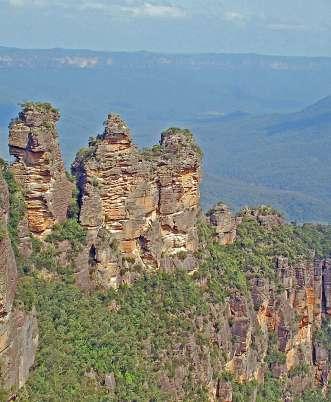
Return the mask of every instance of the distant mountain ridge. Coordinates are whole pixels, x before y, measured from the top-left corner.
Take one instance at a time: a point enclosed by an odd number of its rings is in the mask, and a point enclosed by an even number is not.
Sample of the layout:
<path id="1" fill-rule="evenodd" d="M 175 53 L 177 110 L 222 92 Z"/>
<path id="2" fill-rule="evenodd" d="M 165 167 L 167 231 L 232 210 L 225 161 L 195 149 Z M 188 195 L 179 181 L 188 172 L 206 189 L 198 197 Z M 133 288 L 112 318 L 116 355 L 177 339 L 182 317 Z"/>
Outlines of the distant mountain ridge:
<path id="1" fill-rule="evenodd" d="M 138 66 L 146 68 L 157 65 L 171 65 L 186 66 L 192 68 L 207 67 L 212 67 L 218 69 L 233 69 L 238 70 L 243 66 L 246 68 L 258 68 L 264 70 L 269 69 L 283 71 L 289 70 L 296 71 L 304 71 L 319 70 L 330 67 L 331 63 L 331 57 L 309 57 L 264 55 L 249 53 L 245 54 L 217 53 L 187 54 L 158 53 L 146 51 L 129 52 L 109 51 L 98 51 L 86 49 L 63 49 L 59 48 L 47 49 L 25 49 L 2 47 L 0 45 L 0 68 L 15 67 L 25 68 L 50 67 L 63 68 L 67 67 L 80 68 L 110 68 L 115 65 L 123 67 Z"/>
<path id="2" fill-rule="evenodd" d="M 207 205 L 212 204 L 216 196 L 223 192 L 225 201 L 239 208 L 242 204 L 243 194 L 246 193 L 246 202 L 254 204 L 267 201 L 287 213 L 290 218 L 325 221 L 330 221 L 331 217 L 330 203 L 331 199 L 330 183 L 331 175 L 330 161 L 331 141 L 331 97 L 329 96 L 298 112 L 287 114 L 255 115 L 239 114 L 213 122 L 196 125 L 196 131 L 204 133 L 201 144 L 206 151 L 206 171 L 214 177 L 205 180 L 205 194 L 216 194 L 207 199 Z"/>

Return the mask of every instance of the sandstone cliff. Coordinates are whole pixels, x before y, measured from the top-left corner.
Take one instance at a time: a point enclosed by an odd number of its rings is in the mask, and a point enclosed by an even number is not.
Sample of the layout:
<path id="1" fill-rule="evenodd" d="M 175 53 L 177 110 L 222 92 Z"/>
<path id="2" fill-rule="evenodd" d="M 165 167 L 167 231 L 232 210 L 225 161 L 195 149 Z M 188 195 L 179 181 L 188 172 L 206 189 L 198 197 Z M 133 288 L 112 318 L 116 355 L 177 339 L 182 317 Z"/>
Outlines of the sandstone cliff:
<path id="1" fill-rule="evenodd" d="M 26 104 L 18 119 L 10 125 L 10 152 L 17 158 L 10 169 L 24 190 L 27 221 L 16 222 L 17 251 L 25 257 L 30 254 L 28 228 L 42 240 L 31 259 L 25 258 L 28 273 L 25 285 L 28 296 L 45 285 L 47 297 L 36 294 L 41 320 L 47 321 L 52 313 L 56 322 L 63 303 L 68 327 L 74 322 L 70 338 L 54 329 L 54 337 L 59 336 L 71 351 L 71 340 L 81 336 L 80 329 L 90 328 L 81 342 L 89 345 L 88 350 L 75 349 L 75 353 L 92 353 L 104 348 L 107 362 L 98 364 L 114 371 L 97 373 L 94 367 L 86 366 L 86 377 L 93 378 L 95 389 L 106 384 L 106 377 L 111 383 L 111 392 L 124 392 L 118 400 L 138 399 L 141 388 L 150 389 L 149 400 L 153 400 L 153 388 L 161 389 L 172 400 L 194 400 L 198 391 L 207 392 L 210 401 L 233 401 L 240 386 L 253 390 L 248 400 L 255 401 L 258 387 L 271 378 L 280 381 L 282 399 L 287 401 L 316 386 L 326 392 L 330 376 L 330 350 L 319 334 L 323 322 L 331 319 L 331 270 L 330 249 L 319 254 L 315 249 L 314 236 L 319 237 L 317 229 L 311 238 L 303 228 L 287 225 L 282 217 L 270 207 L 247 208 L 234 216 L 226 205 L 219 203 L 204 218 L 200 210 L 201 154 L 189 130 L 172 128 L 162 133 L 160 144 L 148 149 L 139 150 L 134 146 L 127 124 L 117 115 L 108 115 L 103 134 L 89 140 L 89 146 L 78 153 L 71 169 L 77 178 L 80 225 L 74 218 L 64 222 L 72 189 L 65 173 L 58 145 L 55 125 L 60 115 L 50 105 Z M 9 193 L 5 182 L 0 179 L 0 252 L 3 257 L 0 263 L 0 357 L 3 363 L 2 371 L 6 386 L 20 387 L 25 381 L 33 361 L 38 336 L 34 312 L 27 314 L 13 308 L 17 279 L 17 267 L 7 229 L 9 217 Z M 90 309 L 90 298 L 72 287 L 72 272 L 76 277 L 76 284 L 83 289 L 117 287 L 137 281 L 136 286 L 98 294 L 94 299 L 98 309 Z M 98 321 L 104 332 L 95 327 L 87 311 L 99 311 Z M 85 298 L 80 310 L 72 311 L 72 302 L 79 304 L 79 296 Z M 128 398 L 125 392 L 134 382 L 134 395 Z M 52 343 L 51 328 L 47 323 L 48 342 Z M 41 308 L 46 298 L 52 311 Z M 84 384 L 80 370 L 76 384 Z M 39 287 L 28 287 L 37 278 Z M 109 355 L 117 357 L 109 367 Z M 61 294 L 71 285 L 66 298 Z M 56 383 L 62 375 L 55 372 Z M 113 324 L 103 326 L 106 319 Z M 76 325 L 77 314 L 82 321 Z"/>
<path id="2" fill-rule="evenodd" d="M 138 150 L 133 144 L 127 124 L 118 115 L 109 115 L 105 124 L 105 129 L 103 134 L 90 141 L 89 147 L 78 154 L 73 165 L 73 172 L 77 177 L 80 194 L 80 223 L 88 229 L 90 234 L 97 233 L 100 228 L 105 228 L 117 242 L 121 254 L 145 266 L 157 268 L 168 268 L 183 262 L 192 266 L 192 259 L 186 257 L 197 249 L 197 237 L 196 224 L 199 208 L 201 175 L 200 171 L 201 157 L 199 150 L 190 132 L 186 130 L 170 129 L 163 133 L 160 144 L 150 149 Z M 95 257 L 98 251 L 92 239 L 91 244 L 91 252 Z M 116 268 L 111 261 L 108 267 L 116 277 Z"/>
<path id="3" fill-rule="evenodd" d="M 7 227 L 9 219 L 9 194 L 7 186 L 0 170 L 0 280 L 0 353 L 1 369 L 0 378 L 2 383 L 1 387 L 14 390 L 22 386 L 28 378 L 29 370 L 33 363 L 38 341 L 38 335 L 37 322 L 35 312 L 25 313 L 13 307 L 17 283 L 17 268 L 14 254 L 9 236 Z"/>
<path id="4" fill-rule="evenodd" d="M 15 157 L 15 161 L 12 165 L 13 174 L 24 190 L 26 202 L 28 223 L 29 230 L 36 235 L 41 235 L 58 222 L 63 222 L 66 217 L 69 201 L 71 197 L 72 187 L 66 176 L 63 161 L 61 156 L 56 128 L 56 123 L 59 118 L 59 113 L 50 104 L 26 103 L 18 118 L 12 121 L 9 127 L 9 150 L 11 155 Z"/>
<path id="5" fill-rule="evenodd" d="M 224 304 L 219 311 L 219 320 L 223 322 L 222 330 L 210 335 L 218 338 L 218 345 L 226 353 L 225 367 L 238 381 L 243 382 L 252 380 L 263 381 L 267 373 L 271 372 L 274 378 L 281 379 L 290 402 L 293 395 L 300 395 L 305 389 L 320 386 L 326 391 L 330 377 L 330 352 L 325 345 L 321 344 L 316 336 L 323 320 L 330 320 L 331 316 L 329 304 L 331 295 L 330 285 L 331 265 L 329 259 L 316 257 L 313 252 L 309 257 L 299 256 L 291 263 L 287 257 L 274 256 L 274 270 L 271 276 L 261 273 L 256 276 L 254 266 L 248 267 L 249 291 L 245 296 L 238 293 L 231 296 L 229 302 Z M 216 229 L 212 238 L 222 244 L 233 244 L 237 235 L 237 230 L 243 222 L 253 221 L 265 228 L 264 230 L 273 238 L 273 231 L 281 230 L 285 223 L 281 216 L 268 207 L 261 207 L 257 209 L 245 209 L 238 216 L 233 216 L 228 207 L 223 204 L 217 204 L 207 215 L 211 225 Z M 212 394 L 218 396 L 220 401 L 227 400 L 232 402 L 232 389 L 227 382 L 214 383 Z M 264 242 L 260 238 L 261 246 Z"/>
<path id="6" fill-rule="evenodd" d="M 209 222 L 215 229 L 215 236 L 220 244 L 225 245 L 233 244 L 236 238 L 237 230 L 238 225 L 241 223 L 241 218 L 233 216 L 228 206 L 223 203 L 219 203 L 207 212 L 207 217 Z"/>

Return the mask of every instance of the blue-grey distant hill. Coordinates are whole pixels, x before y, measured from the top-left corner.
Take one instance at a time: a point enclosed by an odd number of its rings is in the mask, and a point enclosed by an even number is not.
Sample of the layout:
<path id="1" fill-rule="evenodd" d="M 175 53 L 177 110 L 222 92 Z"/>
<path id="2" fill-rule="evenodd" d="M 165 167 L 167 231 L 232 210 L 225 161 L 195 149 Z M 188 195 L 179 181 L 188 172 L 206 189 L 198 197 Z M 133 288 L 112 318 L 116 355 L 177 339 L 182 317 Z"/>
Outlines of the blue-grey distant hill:
<path id="1" fill-rule="evenodd" d="M 245 204 L 270 203 L 286 212 L 290 219 L 324 221 L 331 222 L 331 155 L 331 98 L 326 96 L 331 94 L 331 58 L 280 57 L 245 54 L 222 54 L 179 55 L 142 52 L 135 53 L 53 49 L 49 50 L 27 50 L 0 48 L 0 155 L 6 155 L 7 122 L 17 113 L 17 103 L 29 99 L 53 102 L 61 111 L 60 133 L 63 151 L 68 165 L 78 149 L 86 144 L 88 137 L 101 130 L 105 115 L 110 111 L 120 112 L 132 128 L 135 141 L 143 147 L 158 141 L 160 131 L 168 126 L 179 125 L 193 129 L 205 153 L 205 177 L 203 191 L 203 202 L 205 207 L 222 198 L 236 208 Z"/>
<path id="2" fill-rule="evenodd" d="M 289 114 L 251 115 L 233 115 L 214 121 L 193 124 L 197 133 L 204 133 L 198 138 L 206 154 L 205 167 L 207 175 L 204 186 L 205 201 L 211 205 L 222 195 L 224 200 L 238 207 L 244 204 L 270 203 L 287 213 L 288 217 L 301 221 L 306 220 L 331 221 L 331 97 L 328 97 L 301 111 Z"/>

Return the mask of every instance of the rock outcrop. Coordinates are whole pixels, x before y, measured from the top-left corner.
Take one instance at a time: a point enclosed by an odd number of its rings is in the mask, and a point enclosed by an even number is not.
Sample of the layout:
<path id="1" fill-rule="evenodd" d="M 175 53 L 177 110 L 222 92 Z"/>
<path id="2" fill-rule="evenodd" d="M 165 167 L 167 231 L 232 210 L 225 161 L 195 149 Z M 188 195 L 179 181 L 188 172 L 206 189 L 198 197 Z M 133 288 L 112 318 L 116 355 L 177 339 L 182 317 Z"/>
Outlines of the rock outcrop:
<path id="1" fill-rule="evenodd" d="M 324 260 L 316 259 L 315 262 L 305 261 L 290 264 L 287 258 L 277 257 L 275 264 L 275 268 L 282 291 L 272 288 L 271 284 L 257 279 L 253 283 L 253 301 L 258 320 L 262 329 L 270 331 L 275 334 L 276 354 L 282 353 L 285 359 L 281 362 L 272 361 L 271 370 L 281 376 L 292 371 L 299 366 L 305 365 L 309 368 L 315 368 L 317 382 L 323 382 L 319 368 L 322 358 L 322 353 L 314 355 L 314 332 L 320 328 L 322 318 L 327 313 L 323 304 L 325 288 L 324 281 L 326 276 L 330 274 L 330 269 L 320 269 L 326 265 Z"/>
<path id="2" fill-rule="evenodd" d="M 236 238 L 238 225 L 241 223 L 242 219 L 239 217 L 233 216 L 229 207 L 223 203 L 217 203 L 212 209 L 208 211 L 207 216 L 209 222 L 215 229 L 216 236 L 219 243 L 225 245 L 233 244 Z"/>
<path id="3" fill-rule="evenodd" d="M 59 112 L 49 104 L 25 103 L 18 118 L 12 121 L 9 127 L 9 152 L 16 159 L 11 168 L 16 180 L 23 188 L 26 202 L 28 225 L 30 231 L 36 235 L 41 235 L 56 223 L 63 222 L 66 217 L 72 190 L 72 186 L 66 175 L 63 161 L 61 156 L 56 128 L 56 123 L 59 118 Z"/>
<path id="4" fill-rule="evenodd" d="M 210 400 L 232 402 L 235 390 L 233 379 L 240 383 L 252 381 L 263 382 L 268 371 L 274 378 L 281 379 L 284 392 L 289 398 L 317 385 L 326 390 L 330 376 L 330 352 L 316 335 L 324 320 L 331 317 L 331 259 L 317 257 L 313 252 L 291 259 L 292 250 L 283 249 L 282 236 L 290 243 L 291 236 L 281 231 L 285 220 L 270 207 L 247 208 L 234 217 L 226 205 L 220 203 L 210 210 L 206 219 L 213 229 L 206 229 L 210 249 L 199 243 L 197 226 L 200 210 L 201 154 L 189 130 L 172 128 L 162 133 L 160 143 L 152 148 L 140 150 L 134 145 L 127 125 L 118 115 L 108 115 L 103 134 L 89 140 L 89 146 L 78 153 L 71 169 L 77 178 L 79 194 L 79 222 L 86 230 L 79 248 L 75 248 L 69 237 L 54 240 L 55 259 L 63 269 L 76 267 L 76 283 L 83 289 L 117 287 L 121 284 L 132 284 L 143 272 L 157 270 L 171 271 L 180 267 L 189 272 L 193 285 L 218 291 L 204 295 L 205 309 L 199 316 L 189 309 L 190 326 L 161 357 L 162 363 L 175 369 L 175 376 L 169 378 L 165 371 L 160 373 L 160 388 L 172 394 L 175 401 L 184 399 L 186 378 L 209 391 Z M 26 104 L 18 119 L 10 124 L 9 151 L 16 159 L 10 169 L 24 191 L 26 215 L 17 226 L 18 251 L 24 258 L 30 255 L 29 230 L 46 242 L 44 237 L 54 225 L 65 220 L 73 187 L 66 176 L 57 138 L 56 124 L 60 114 L 48 104 Z M 23 385 L 33 364 L 38 338 L 36 312 L 23 312 L 14 307 L 17 279 L 17 266 L 7 227 L 9 218 L 9 193 L 5 181 L 0 177 L 0 346 L 1 376 L 6 387 L 16 389 Z M 118 388 L 114 372 L 105 375 L 103 384 L 111 393 Z M 242 249 L 238 249 L 235 239 L 252 226 L 253 230 Z M 229 255 L 216 242 L 224 246 L 231 245 Z M 113 311 L 122 308 L 115 303 L 108 306 Z M 233 252 L 237 253 L 233 260 L 228 256 Z M 278 245 L 270 247 L 270 239 Z M 261 237 L 255 243 L 254 234 Z M 222 285 L 229 287 L 222 293 Z M 240 225 L 246 223 L 243 232 Z"/>
<path id="5" fill-rule="evenodd" d="M 16 389 L 22 386 L 27 379 L 29 370 L 33 363 L 38 341 L 38 332 L 36 316 L 35 312 L 28 313 L 20 311 L 14 307 L 14 300 L 16 292 L 17 282 L 17 268 L 14 254 L 9 236 L 7 227 L 9 216 L 9 194 L 7 186 L 0 172 L 0 281 L 0 350 L 1 386 L 7 389 Z"/>
<path id="6" fill-rule="evenodd" d="M 268 227 L 270 228 L 285 224 L 285 220 L 280 213 L 269 206 L 263 205 L 257 208 L 248 208 L 250 207 L 245 208 L 241 211 L 240 216 L 250 219 L 255 220 L 259 225 Z"/>
<path id="7" fill-rule="evenodd" d="M 237 236 L 237 229 L 243 219 L 242 218 L 255 220 L 260 225 L 265 226 L 270 228 L 284 224 L 285 220 L 279 213 L 268 206 L 261 206 L 258 208 L 245 208 L 237 215 L 233 215 L 229 207 L 221 202 L 217 204 L 207 212 L 207 221 L 215 230 L 215 235 L 218 242 L 222 245 L 228 245 L 233 244 Z"/>
<path id="8" fill-rule="evenodd" d="M 330 308 L 331 288 L 330 284 L 331 264 L 329 259 L 314 258 L 312 253 L 311 258 L 290 263 L 288 258 L 279 256 L 275 257 L 274 270 L 276 277 L 270 279 L 264 275 L 252 276 L 250 280 L 250 292 L 246 296 L 238 295 L 231 296 L 228 306 L 221 313 L 223 325 L 221 339 L 231 339 L 230 343 L 221 341 L 221 348 L 228 356 L 225 363 L 226 370 L 241 382 L 253 380 L 262 381 L 266 368 L 277 378 L 284 378 L 288 395 L 299 394 L 308 388 L 317 385 L 326 388 L 330 377 L 330 359 L 328 351 L 320 343 L 315 341 L 315 334 L 320 328 L 324 318 L 330 319 Z M 244 220 L 252 220 L 271 231 L 276 227 L 284 224 L 283 218 L 268 207 L 244 209 L 239 215 L 233 216 L 227 206 L 220 203 L 207 213 L 208 222 L 215 228 L 216 240 L 222 245 L 234 243 L 238 227 Z M 215 388 L 216 397 L 220 392 L 221 381 Z"/>
<path id="9" fill-rule="evenodd" d="M 176 376 L 172 379 L 162 376 L 160 381 L 162 388 L 173 393 L 174 400 L 179 399 L 184 393 L 182 387 L 188 375 L 194 384 L 203 384 L 209 389 L 210 401 L 233 401 L 235 394 L 230 383 L 226 378 L 231 378 L 242 384 L 246 384 L 252 381 L 262 384 L 268 375 L 282 381 L 282 390 L 290 402 L 296 396 L 301 395 L 305 390 L 317 387 L 326 390 L 330 377 L 330 362 L 329 351 L 315 340 L 315 333 L 320 327 L 319 316 L 321 312 L 313 312 L 322 296 L 319 290 L 316 294 L 311 292 L 314 286 L 318 287 L 323 277 L 315 271 L 314 264 L 309 261 L 301 262 L 293 265 L 280 256 L 275 262 L 274 269 L 283 287 L 278 287 L 275 281 L 256 277 L 251 277 L 250 290 L 247 294 L 234 293 L 223 303 L 210 305 L 206 315 L 197 318 L 193 325 L 199 335 L 213 344 L 212 352 L 200 345 L 196 337 L 190 335 L 177 346 L 172 355 L 166 357 L 169 364 L 180 357 L 185 364 L 176 367 Z M 227 374 L 217 379 L 218 373 Z M 322 262 L 316 260 L 317 266 Z"/>
<path id="10" fill-rule="evenodd" d="M 159 145 L 150 149 L 138 150 L 133 144 L 127 124 L 118 115 L 109 115 L 105 124 L 105 129 L 103 134 L 90 141 L 89 147 L 78 154 L 73 165 L 73 173 L 77 176 L 80 193 L 80 222 L 91 233 L 97 234 L 100 228 L 105 228 L 117 242 L 121 254 L 145 266 L 157 268 L 166 268 L 172 266 L 174 259 L 184 260 L 197 249 L 197 234 L 196 223 L 199 212 L 201 167 L 201 157 L 199 149 L 194 142 L 192 134 L 188 131 L 174 128 L 164 132 Z M 92 239 L 91 252 L 97 257 L 98 251 Z M 117 276 L 115 265 L 111 262 L 109 269 Z M 101 260 L 96 258 L 97 263 Z"/>

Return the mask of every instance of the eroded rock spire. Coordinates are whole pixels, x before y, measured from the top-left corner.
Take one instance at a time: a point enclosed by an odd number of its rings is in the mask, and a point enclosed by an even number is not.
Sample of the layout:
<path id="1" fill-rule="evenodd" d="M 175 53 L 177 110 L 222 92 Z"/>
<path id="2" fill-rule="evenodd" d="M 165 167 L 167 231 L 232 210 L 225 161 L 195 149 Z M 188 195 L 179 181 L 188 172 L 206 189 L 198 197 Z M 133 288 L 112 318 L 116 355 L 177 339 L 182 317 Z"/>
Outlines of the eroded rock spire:
<path id="1" fill-rule="evenodd" d="M 58 142 L 56 124 L 60 116 L 58 111 L 49 104 L 35 103 L 30 102 L 22 105 L 22 110 L 19 114 L 18 118 L 12 121 L 9 127 L 9 153 L 16 158 L 11 167 L 14 176 L 24 190 L 29 228 L 32 233 L 39 235 L 51 228 L 56 223 L 61 222 L 65 220 L 72 191 L 72 186 L 66 175 L 64 166 Z"/>
<path id="2" fill-rule="evenodd" d="M 81 197 L 80 223 L 92 232 L 105 227 L 118 242 L 120 252 L 138 262 L 154 267 L 172 266 L 179 254 L 183 260 L 197 249 L 197 239 L 196 222 L 200 207 L 201 155 L 191 133 L 187 130 L 173 128 L 165 131 L 159 144 L 149 149 L 139 150 L 133 145 L 127 124 L 118 115 L 109 115 L 105 123 L 105 132 L 94 139 L 90 140 L 89 147 L 79 152 L 73 165 L 73 171 L 78 180 Z M 192 264 L 192 260 L 188 259 L 187 264 Z"/>

